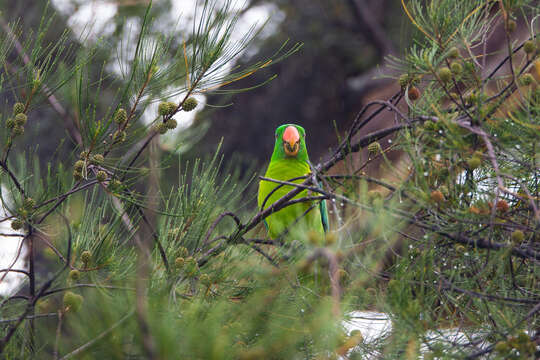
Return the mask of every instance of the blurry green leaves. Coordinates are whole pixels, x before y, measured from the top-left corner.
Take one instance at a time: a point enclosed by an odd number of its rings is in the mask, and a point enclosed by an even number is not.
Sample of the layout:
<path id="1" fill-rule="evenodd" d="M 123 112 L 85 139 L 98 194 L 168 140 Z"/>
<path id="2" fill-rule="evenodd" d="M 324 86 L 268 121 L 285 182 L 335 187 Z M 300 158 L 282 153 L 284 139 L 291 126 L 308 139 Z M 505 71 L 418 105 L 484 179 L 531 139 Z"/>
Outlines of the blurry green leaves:
<path id="1" fill-rule="evenodd" d="M 483 29 L 481 21 L 485 18 L 485 11 L 489 11 L 489 8 L 494 1 L 489 1 L 485 2 L 473 0 L 454 1 L 452 0 L 435 0 L 431 1 L 427 4 L 421 1 L 415 0 L 410 1 L 402 0 L 401 2 L 406 14 L 415 27 L 428 39 L 442 47 L 446 47 L 450 43 L 457 37 L 471 45 L 487 29 Z"/>
<path id="2" fill-rule="evenodd" d="M 210 296 L 213 291 L 188 298 L 177 297 L 174 302 L 166 302 L 158 296 L 153 297 L 152 327 L 159 331 L 158 343 L 164 357 L 187 357 L 219 359 L 284 358 L 306 357 L 306 353 L 314 355 L 337 347 L 341 333 L 332 318 L 331 301 L 326 297 L 321 299 L 313 292 L 291 289 L 290 284 L 292 274 L 285 268 L 279 271 L 255 264 L 238 262 L 233 264 L 247 273 L 253 280 L 253 284 L 266 284 L 252 288 L 250 292 L 239 297 L 233 297 L 229 291 L 234 288 L 234 284 L 220 284 L 219 290 L 225 294 L 215 297 Z M 243 278 L 238 280 L 247 284 Z"/>
<path id="3" fill-rule="evenodd" d="M 100 281 L 131 278 L 135 275 L 132 262 L 134 258 L 134 250 L 128 245 L 133 235 L 133 229 L 126 229 L 126 224 L 122 223 L 122 213 L 118 213 L 111 203 L 97 191 L 93 191 L 82 197 L 76 196 L 68 205 L 72 214 L 81 214 L 72 217 L 74 266 L 83 271 L 87 271 L 94 281 L 99 283 Z M 136 213 L 129 213 L 130 218 L 137 219 Z"/>
<path id="4" fill-rule="evenodd" d="M 132 93 L 141 98 L 148 94 L 164 98 L 168 98 L 182 93 L 193 94 L 217 90 L 226 85 L 248 76 L 261 68 L 281 60 L 297 51 L 301 45 L 299 43 L 286 49 L 286 43 L 272 58 L 241 68 L 232 65 L 255 37 L 260 29 L 253 25 L 245 34 L 233 36 L 240 15 L 232 10 L 232 1 L 227 0 L 222 3 L 205 0 L 197 4 L 191 34 L 176 34 L 172 28 L 171 34 L 164 35 L 151 33 L 151 13 L 149 7 L 143 19 L 134 56 L 130 60 L 118 59 L 122 63 L 131 64 L 124 74 Z M 144 87 L 144 92 L 138 92 Z M 178 36 L 183 37 L 179 42 Z M 236 90 L 227 90 L 228 93 Z"/>
<path id="5" fill-rule="evenodd" d="M 173 259 L 179 256 L 186 258 L 185 254 L 179 254 L 179 250 L 187 248 L 189 254 L 193 254 L 208 244 L 203 244 L 204 237 L 211 223 L 219 213 L 237 207 L 236 201 L 240 199 L 239 195 L 249 184 L 249 180 L 241 179 L 236 175 L 220 176 L 221 171 L 228 173 L 228 169 L 223 169 L 220 157 L 217 153 L 210 161 L 204 162 L 197 160 L 191 165 L 187 164 L 183 174 L 180 174 L 179 186 L 172 189 L 165 200 L 165 213 L 170 215 L 163 218 L 163 222 L 160 228 L 161 237 L 169 257 Z"/>
<path id="6" fill-rule="evenodd" d="M 14 44 L 13 38 L 5 35 L 6 31 L 15 32 L 17 28 L 17 23 L 12 25 L 1 23 L 0 25 L 2 25 L 2 34 L 0 34 L 0 65 L 4 65 L 8 56 L 11 52 L 13 48 Z M 5 74 L 0 77 L 0 91 L 3 91 L 3 84 L 5 80 Z"/>
<path id="7" fill-rule="evenodd" d="M 481 35 L 490 29 L 493 18 L 485 15 L 496 5 L 494 1 L 483 2 L 472 0 L 461 1 L 445 0 L 434 0 L 427 4 L 416 0 L 408 1 L 402 0 L 402 5 L 408 18 L 421 34 L 404 57 L 400 58 L 390 56 L 389 61 L 391 66 L 412 77 L 416 77 L 423 80 L 424 89 L 420 101 L 414 103 L 408 102 L 409 106 L 420 114 L 432 111 L 431 104 L 444 101 L 444 96 L 462 103 L 461 94 L 452 97 L 449 89 L 456 83 L 462 83 L 468 86 L 480 86 L 477 71 L 480 66 L 472 51 L 481 39 Z M 432 81 L 440 82 L 437 86 L 430 86 Z M 423 98 L 429 95 L 429 99 Z"/>
<path id="8" fill-rule="evenodd" d="M 157 114 L 145 114 L 150 104 L 159 101 L 173 105 L 175 110 L 166 114 L 160 108 L 159 112 L 163 117 L 163 124 L 154 124 L 151 128 L 162 134 L 176 127 L 177 120 L 171 119 L 178 111 L 192 111 L 197 104 L 193 95 L 211 92 L 236 92 L 250 89 L 230 89 L 225 87 L 289 56 L 300 48 L 300 44 L 290 46 L 286 43 L 271 57 L 247 66 L 233 66 L 235 62 L 257 34 L 259 29 L 253 26 L 244 35 L 235 33 L 239 15 L 232 7 L 232 2 L 228 0 L 223 2 L 205 0 L 197 4 L 191 33 L 181 34 L 173 27 L 166 33 L 157 33 L 153 24 L 153 11 L 149 5 L 139 23 L 134 23 L 132 30 L 136 35 L 131 42 L 121 42 L 118 51 L 118 60 L 111 66 L 103 67 L 99 78 L 92 78 L 91 69 L 96 64 L 88 63 L 86 68 L 79 67 L 76 76 L 76 83 L 72 92 L 78 95 L 73 99 L 78 110 L 77 123 L 82 133 L 86 150 L 108 153 L 120 148 L 125 149 L 146 135 L 145 125 L 159 119 Z M 121 106 L 126 112 L 126 122 L 117 130 L 110 128 L 116 113 Z M 103 108 L 103 94 L 107 96 L 108 108 Z M 137 122 L 144 113 L 145 124 Z M 168 100 L 175 97 L 179 99 L 174 102 Z M 121 78 L 115 79 L 115 71 Z"/>
<path id="9" fill-rule="evenodd" d="M 16 97 L 28 107 L 32 104 L 38 104 L 48 97 L 54 94 L 68 82 L 76 74 L 77 70 L 92 59 L 94 50 L 90 47 L 87 58 L 77 59 L 77 46 L 70 38 L 70 33 L 66 30 L 57 36 L 54 43 L 45 43 L 44 38 L 49 33 L 51 25 L 55 21 L 55 16 L 46 5 L 38 29 L 23 29 L 17 21 L 13 25 L 3 24 L 3 30 L 0 36 L 0 64 L 6 65 L 6 56 L 14 46 L 18 56 L 17 60 L 9 63 L 8 71 L 11 84 L 11 90 L 17 92 Z"/>
<path id="10" fill-rule="evenodd" d="M 199 15 L 202 20 L 198 24 L 194 24 L 193 33 L 189 42 L 184 44 L 184 59 L 188 72 L 187 78 L 188 86 L 193 88 L 195 93 L 218 92 L 230 93 L 240 90 L 226 90 L 222 87 L 249 76 L 258 70 L 277 62 L 294 53 L 300 48 L 301 44 L 295 44 L 289 47 L 285 44 L 270 58 L 242 68 L 238 66 L 232 67 L 235 61 L 252 41 L 262 27 L 253 26 L 238 39 L 234 39 L 233 34 L 239 18 L 238 14 L 230 16 L 232 3 L 230 0 L 225 1 L 222 7 L 217 8 L 217 2 L 205 0 Z"/>

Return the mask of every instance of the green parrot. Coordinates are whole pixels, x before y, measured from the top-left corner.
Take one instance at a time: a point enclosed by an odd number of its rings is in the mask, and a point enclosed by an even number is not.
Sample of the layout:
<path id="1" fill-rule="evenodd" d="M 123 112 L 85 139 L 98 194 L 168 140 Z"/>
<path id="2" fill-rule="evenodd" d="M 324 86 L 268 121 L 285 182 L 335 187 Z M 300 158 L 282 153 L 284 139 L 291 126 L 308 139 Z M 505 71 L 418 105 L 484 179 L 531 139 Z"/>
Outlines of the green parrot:
<path id="1" fill-rule="evenodd" d="M 290 181 L 294 178 L 304 176 L 311 173 L 305 139 L 305 131 L 303 127 L 292 124 L 286 124 L 278 127 L 275 132 L 275 147 L 264 177 L 284 181 Z M 321 201 L 318 205 L 314 206 L 313 202 L 303 202 L 288 206 L 272 214 L 264 220 L 270 239 L 275 239 L 291 226 L 290 232 L 294 235 L 294 229 L 302 230 L 313 230 L 323 235 L 328 229 L 328 216 L 325 201 Z M 279 184 L 261 179 L 259 183 L 258 200 L 259 211 L 267 208 L 294 188 L 293 186 L 287 185 L 281 187 L 268 196 Z M 308 191 L 304 190 L 294 197 L 294 199 L 308 196 Z M 313 208 L 301 219 L 295 223 L 311 206 Z M 299 179 L 291 182 L 302 183 L 305 179 Z M 316 197 L 316 193 L 311 195 Z"/>

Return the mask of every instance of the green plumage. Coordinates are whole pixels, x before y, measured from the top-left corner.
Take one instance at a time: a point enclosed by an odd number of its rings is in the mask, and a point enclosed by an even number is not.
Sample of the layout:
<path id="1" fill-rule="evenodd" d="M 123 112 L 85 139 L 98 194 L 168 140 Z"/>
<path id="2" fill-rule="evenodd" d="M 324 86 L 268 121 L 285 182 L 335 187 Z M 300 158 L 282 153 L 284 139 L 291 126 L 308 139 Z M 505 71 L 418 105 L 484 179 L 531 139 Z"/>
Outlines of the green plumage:
<path id="1" fill-rule="evenodd" d="M 305 141 L 305 130 L 297 125 L 287 124 L 279 127 L 275 132 L 276 140 L 274 150 L 265 177 L 285 181 L 310 174 L 311 170 L 308 161 L 308 156 Z M 323 235 L 328 228 L 328 219 L 325 200 L 315 206 L 301 219 L 296 222 L 309 208 L 313 206 L 313 202 L 304 202 L 291 205 L 280 210 L 267 217 L 265 221 L 268 231 L 269 238 L 275 239 L 288 228 L 290 233 L 294 236 L 297 230 L 303 231 L 313 230 Z M 281 187 L 268 196 L 279 185 L 273 182 L 261 180 L 259 184 L 258 201 L 259 209 L 267 208 L 294 188 L 293 186 L 287 185 Z M 300 136 L 298 153 L 294 156 L 287 155 L 284 146 L 283 134 L 288 126 L 295 126 Z M 316 196 L 317 193 L 310 193 L 306 190 L 298 194 L 295 199 L 309 196 Z M 294 183 L 302 183 L 305 179 L 293 180 Z"/>

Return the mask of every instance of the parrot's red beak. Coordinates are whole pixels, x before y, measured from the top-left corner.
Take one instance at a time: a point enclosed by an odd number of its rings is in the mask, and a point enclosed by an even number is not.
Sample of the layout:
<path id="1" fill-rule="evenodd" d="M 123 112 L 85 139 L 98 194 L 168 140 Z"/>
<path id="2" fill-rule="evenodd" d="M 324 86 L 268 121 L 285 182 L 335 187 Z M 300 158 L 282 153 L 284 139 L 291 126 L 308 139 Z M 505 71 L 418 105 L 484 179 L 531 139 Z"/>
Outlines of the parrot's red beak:
<path id="1" fill-rule="evenodd" d="M 283 141 L 283 144 L 285 152 L 288 156 L 295 156 L 298 154 L 300 137 L 298 130 L 295 126 L 288 126 L 285 130 L 282 137 Z"/>

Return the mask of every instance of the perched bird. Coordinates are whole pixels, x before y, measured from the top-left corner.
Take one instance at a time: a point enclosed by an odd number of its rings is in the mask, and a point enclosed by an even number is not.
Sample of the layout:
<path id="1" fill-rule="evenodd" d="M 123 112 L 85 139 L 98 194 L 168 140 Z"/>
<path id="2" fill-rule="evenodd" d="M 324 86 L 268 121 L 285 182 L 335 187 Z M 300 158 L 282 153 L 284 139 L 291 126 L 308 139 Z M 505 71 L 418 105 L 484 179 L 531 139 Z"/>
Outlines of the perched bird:
<path id="1" fill-rule="evenodd" d="M 292 124 L 280 125 L 276 130 L 274 151 L 264 177 L 282 181 L 301 183 L 306 179 L 292 180 L 298 177 L 302 177 L 311 173 L 305 139 L 305 131 L 303 127 Z M 303 202 L 290 205 L 272 214 L 265 219 L 265 223 L 270 239 L 277 239 L 287 228 L 293 236 L 297 231 L 315 231 L 323 235 L 328 228 L 328 218 L 325 200 L 318 203 L 310 202 Z M 259 210 L 266 209 L 293 189 L 292 185 L 285 185 L 272 192 L 279 184 L 274 182 L 262 180 L 259 182 L 258 201 Z M 309 195 L 314 196 L 319 195 L 305 189 L 292 199 L 305 197 Z"/>

